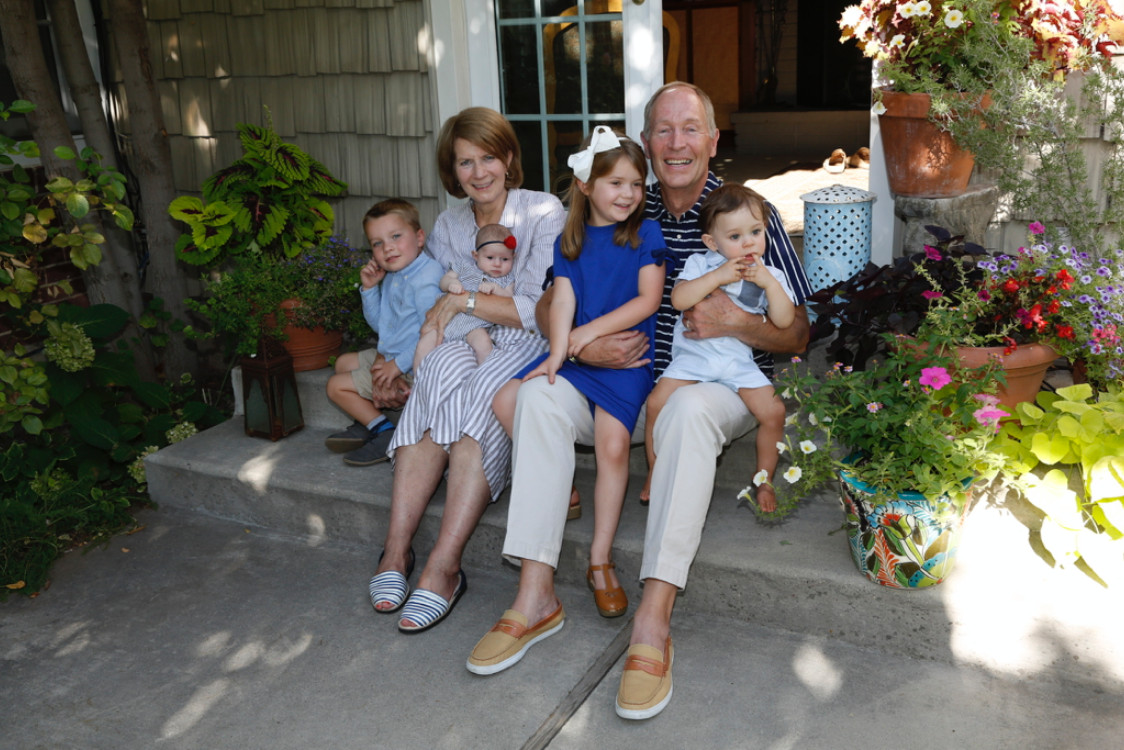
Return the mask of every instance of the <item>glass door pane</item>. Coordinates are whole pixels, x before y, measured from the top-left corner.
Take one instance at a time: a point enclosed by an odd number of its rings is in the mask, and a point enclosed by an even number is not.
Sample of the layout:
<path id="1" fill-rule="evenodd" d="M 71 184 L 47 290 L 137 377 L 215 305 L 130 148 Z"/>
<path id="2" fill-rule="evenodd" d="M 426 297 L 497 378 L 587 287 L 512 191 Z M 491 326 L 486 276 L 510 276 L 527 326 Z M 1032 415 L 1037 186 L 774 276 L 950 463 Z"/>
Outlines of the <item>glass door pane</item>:
<path id="1" fill-rule="evenodd" d="M 496 0 L 502 109 L 515 126 L 522 147 L 526 187 L 561 192 L 568 184 L 570 174 L 565 162 L 596 123 L 625 129 L 623 27 L 620 0 Z"/>

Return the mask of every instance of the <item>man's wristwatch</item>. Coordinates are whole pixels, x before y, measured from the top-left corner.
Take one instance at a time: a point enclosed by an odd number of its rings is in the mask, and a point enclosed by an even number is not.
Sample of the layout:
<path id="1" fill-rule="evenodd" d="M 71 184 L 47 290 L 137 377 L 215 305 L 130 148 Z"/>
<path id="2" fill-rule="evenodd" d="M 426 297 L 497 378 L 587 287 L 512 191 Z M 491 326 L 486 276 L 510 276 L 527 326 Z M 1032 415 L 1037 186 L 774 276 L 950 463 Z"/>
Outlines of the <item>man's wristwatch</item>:
<path id="1" fill-rule="evenodd" d="M 476 291 L 471 291 L 467 293 L 466 309 L 466 313 L 470 315 L 474 314 L 474 312 L 476 305 Z"/>

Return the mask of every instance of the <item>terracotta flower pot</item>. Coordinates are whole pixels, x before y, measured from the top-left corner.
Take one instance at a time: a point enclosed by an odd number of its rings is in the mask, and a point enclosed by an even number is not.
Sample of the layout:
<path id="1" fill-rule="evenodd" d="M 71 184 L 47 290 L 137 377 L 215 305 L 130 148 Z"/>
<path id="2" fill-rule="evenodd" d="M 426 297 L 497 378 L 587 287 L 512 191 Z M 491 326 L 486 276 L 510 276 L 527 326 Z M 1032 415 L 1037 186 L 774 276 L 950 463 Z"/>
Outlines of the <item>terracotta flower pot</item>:
<path id="1" fill-rule="evenodd" d="M 284 343 L 285 348 L 292 358 L 294 371 L 299 372 L 320 369 L 328 366 L 331 357 L 338 355 L 342 346 L 343 332 L 335 331 L 327 331 L 322 326 L 311 329 L 294 326 L 291 322 L 283 328 L 288 338 Z M 293 309 L 302 305 L 299 299 L 292 299 L 282 302 L 280 306 L 285 312 L 290 321 L 294 319 Z"/>
<path id="2" fill-rule="evenodd" d="M 879 116 L 881 135 L 890 188 L 896 195 L 940 198 L 960 195 L 966 191 L 975 163 L 973 154 L 960 148 L 948 132 L 942 130 L 929 119 L 930 99 L 929 94 L 908 94 L 882 89 L 882 102 L 887 111 Z"/>
<path id="3" fill-rule="evenodd" d="M 1010 354 L 1004 354 L 1005 347 L 957 347 L 959 361 L 966 367 L 974 368 L 984 366 L 990 359 L 994 359 L 1000 363 L 1006 376 L 1006 385 L 997 391 L 1000 403 L 1006 411 L 1014 414 L 1016 404 L 1023 402 L 1033 402 L 1041 387 L 1046 371 L 1057 358 L 1057 354 L 1049 345 L 1039 344 L 1023 344 Z"/>

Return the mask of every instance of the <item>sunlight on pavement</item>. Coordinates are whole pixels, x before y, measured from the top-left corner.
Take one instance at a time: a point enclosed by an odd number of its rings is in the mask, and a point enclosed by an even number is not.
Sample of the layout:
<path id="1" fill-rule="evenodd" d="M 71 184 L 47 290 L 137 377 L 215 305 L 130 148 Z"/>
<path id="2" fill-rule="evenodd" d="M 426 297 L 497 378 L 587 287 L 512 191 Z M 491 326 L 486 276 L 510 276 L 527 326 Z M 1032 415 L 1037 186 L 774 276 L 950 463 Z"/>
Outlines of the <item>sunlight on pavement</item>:
<path id="1" fill-rule="evenodd" d="M 196 691 L 188 703 L 167 721 L 163 727 L 162 738 L 169 739 L 179 736 L 190 729 L 206 714 L 209 709 L 225 695 L 231 682 L 226 679 L 218 679 Z"/>
<path id="2" fill-rule="evenodd" d="M 831 700 L 839 691 L 843 683 L 842 673 L 824 653 L 819 645 L 811 642 L 806 642 L 799 647 L 793 657 L 793 669 L 795 674 L 814 696 L 821 701 Z"/>

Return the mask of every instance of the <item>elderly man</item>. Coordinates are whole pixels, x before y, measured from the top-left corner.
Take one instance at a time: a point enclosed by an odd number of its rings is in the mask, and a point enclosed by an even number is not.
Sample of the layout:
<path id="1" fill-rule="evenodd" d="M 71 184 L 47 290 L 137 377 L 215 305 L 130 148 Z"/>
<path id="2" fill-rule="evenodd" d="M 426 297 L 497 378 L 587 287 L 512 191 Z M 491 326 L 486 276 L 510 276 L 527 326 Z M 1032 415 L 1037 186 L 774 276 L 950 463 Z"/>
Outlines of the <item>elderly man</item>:
<path id="1" fill-rule="evenodd" d="M 655 426 L 654 440 L 658 459 L 654 469 L 642 567 L 643 593 L 636 615 L 616 705 L 617 714 L 626 719 L 647 719 L 664 710 L 672 695 L 670 619 L 678 590 L 683 588 L 698 547 L 711 497 L 717 458 L 726 444 L 754 428 L 754 421 L 736 392 L 718 383 L 702 383 L 681 387 L 670 397 Z M 517 663 L 530 646 L 560 629 L 566 617 L 554 590 L 553 575 L 561 545 L 574 467 L 572 443 L 593 444 L 592 420 L 585 399 L 540 377 L 521 386 L 513 426 L 515 457 L 512 499 L 505 553 L 522 560 L 519 589 L 513 606 L 475 648 L 466 665 L 476 674 L 493 674 Z M 647 189 L 646 216 L 661 223 L 664 238 L 679 267 L 688 256 L 705 249 L 697 219 L 700 203 L 720 182 L 709 170 L 709 159 L 715 155 L 719 134 L 709 96 L 691 84 L 674 82 L 654 93 L 646 108 L 643 142 L 658 182 Z M 755 349 L 757 362 L 768 376 L 772 371 L 772 352 L 803 352 L 808 340 L 808 319 L 802 303 L 812 290 L 775 209 L 770 206 L 766 263 L 783 270 L 794 292 L 798 310 L 794 324 L 783 330 L 738 308 L 725 294 L 712 295 L 684 314 L 689 338 L 733 336 Z M 584 348 L 579 358 L 588 364 L 612 367 L 637 366 L 649 348 L 642 333 L 623 332 L 597 340 Z M 675 274 L 669 274 L 663 302 L 658 314 L 655 369 L 658 376 L 669 362 L 674 323 L 679 313 L 669 303 Z M 526 533 L 512 530 L 531 528 L 541 553 L 531 553 Z M 549 305 L 549 290 L 538 305 L 543 314 Z"/>

